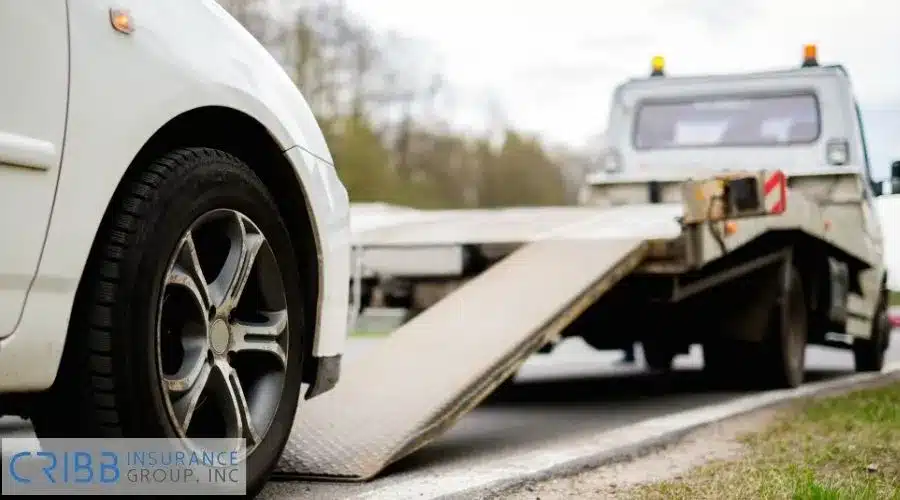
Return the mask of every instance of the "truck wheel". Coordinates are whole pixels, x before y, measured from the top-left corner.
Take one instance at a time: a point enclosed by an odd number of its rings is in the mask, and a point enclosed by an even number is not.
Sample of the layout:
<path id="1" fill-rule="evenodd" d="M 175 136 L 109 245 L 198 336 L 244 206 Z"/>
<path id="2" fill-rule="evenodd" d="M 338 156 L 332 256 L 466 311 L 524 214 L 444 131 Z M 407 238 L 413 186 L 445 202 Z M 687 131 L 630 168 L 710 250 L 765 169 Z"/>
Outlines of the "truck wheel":
<path id="1" fill-rule="evenodd" d="M 645 362 L 649 368 L 655 371 L 670 371 L 672 368 L 673 361 L 677 353 L 675 348 L 665 343 L 655 342 L 643 342 L 641 345 L 644 356 Z"/>
<path id="2" fill-rule="evenodd" d="M 858 338 L 854 340 L 853 349 L 856 372 L 881 372 L 885 359 L 885 353 L 888 347 L 891 331 L 891 327 L 887 310 L 887 290 L 882 290 L 876 311 L 873 317 L 871 338 L 866 339 Z"/>
<path id="3" fill-rule="evenodd" d="M 795 267 L 791 265 L 783 282 L 780 296 L 771 313 L 767 335 L 760 346 L 761 350 L 761 362 L 758 366 L 763 372 L 763 380 L 767 388 L 794 388 L 802 384 L 805 377 L 805 356 L 808 334 L 808 314 L 803 286 L 799 273 Z"/>
<path id="4" fill-rule="evenodd" d="M 43 396 L 33 417 L 38 438 L 77 437 L 177 438 L 190 447 L 191 438 L 245 438 L 248 494 L 254 495 L 263 487 L 289 436 L 300 394 L 304 330 L 300 275 L 288 232 L 271 196 L 257 176 L 239 159 L 217 150 L 195 148 L 172 151 L 141 170 L 113 202 L 84 273 L 71 320 L 63 359 L 54 386 Z"/>
<path id="5" fill-rule="evenodd" d="M 736 389 L 742 388 L 747 385 L 747 375 L 750 370 L 747 361 L 747 354 L 753 346 L 747 343 L 733 339 L 726 338 L 720 334 L 718 339 L 705 341 L 702 346 L 703 363 L 703 371 L 713 387 Z"/>

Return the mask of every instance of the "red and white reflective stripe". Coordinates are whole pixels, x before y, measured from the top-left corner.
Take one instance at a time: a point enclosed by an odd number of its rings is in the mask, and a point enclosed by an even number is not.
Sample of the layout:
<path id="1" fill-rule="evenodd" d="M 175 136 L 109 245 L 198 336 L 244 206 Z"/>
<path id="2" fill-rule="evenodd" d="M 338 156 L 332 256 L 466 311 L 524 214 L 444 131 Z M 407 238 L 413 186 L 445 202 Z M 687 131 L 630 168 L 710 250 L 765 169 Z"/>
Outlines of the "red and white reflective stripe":
<path id="1" fill-rule="evenodd" d="M 764 186 L 764 193 L 766 212 L 772 214 L 781 214 L 786 210 L 787 196 L 787 179 L 785 175 L 782 171 L 776 171 L 767 174 Z"/>

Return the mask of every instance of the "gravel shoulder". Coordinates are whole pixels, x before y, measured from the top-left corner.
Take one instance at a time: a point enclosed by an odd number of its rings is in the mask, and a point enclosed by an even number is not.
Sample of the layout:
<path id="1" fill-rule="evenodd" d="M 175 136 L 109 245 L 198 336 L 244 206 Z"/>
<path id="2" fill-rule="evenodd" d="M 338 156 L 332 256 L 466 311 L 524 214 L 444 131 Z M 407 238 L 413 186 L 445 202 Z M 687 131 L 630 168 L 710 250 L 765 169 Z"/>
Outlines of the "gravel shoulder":
<path id="1" fill-rule="evenodd" d="M 746 450 L 746 445 L 740 442 L 741 436 L 764 428 L 775 420 L 777 411 L 769 409 L 721 422 L 698 430 L 688 435 L 678 443 L 630 461 L 614 464 L 583 472 L 572 476 L 552 479 L 545 482 L 528 484 L 502 494 L 497 497 L 512 500 L 569 500 L 573 498 L 632 498 L 634 488 L 645 484 L 677 479 L 694 469 L 712 461 L 731 460 L 741 457 Z"/>
<path id="2" fill-rule="evenodd" d="M 900 499 L 900 464 L 895 460 L 900 444 L 900 377 L 895 375 L 867 385 L 748 414 L 699 429 L 673 445 L 631 460 L 541 482 L 526 484 L 493 497 L 516 500 L 559 500 L 575 498 L 682 499 L 780 498 L 836 499 L 841 498 Z"/>

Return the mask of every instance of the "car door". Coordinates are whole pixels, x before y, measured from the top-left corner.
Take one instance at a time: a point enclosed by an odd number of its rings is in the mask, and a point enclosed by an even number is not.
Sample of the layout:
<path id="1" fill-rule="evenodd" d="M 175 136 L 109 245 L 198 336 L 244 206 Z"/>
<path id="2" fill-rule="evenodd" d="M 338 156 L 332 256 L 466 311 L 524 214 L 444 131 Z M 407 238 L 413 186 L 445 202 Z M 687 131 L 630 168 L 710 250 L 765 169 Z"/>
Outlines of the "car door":
<path id="1" fill-rule="evenodd" d="M 9 335 L 17 325 L 27 294 L 36 273 L 45 238 L 60 169 L 66 125 L 69 60 L 68 55 L 68 25 L 66 0 L 0 0 L 0 338 Z"/>

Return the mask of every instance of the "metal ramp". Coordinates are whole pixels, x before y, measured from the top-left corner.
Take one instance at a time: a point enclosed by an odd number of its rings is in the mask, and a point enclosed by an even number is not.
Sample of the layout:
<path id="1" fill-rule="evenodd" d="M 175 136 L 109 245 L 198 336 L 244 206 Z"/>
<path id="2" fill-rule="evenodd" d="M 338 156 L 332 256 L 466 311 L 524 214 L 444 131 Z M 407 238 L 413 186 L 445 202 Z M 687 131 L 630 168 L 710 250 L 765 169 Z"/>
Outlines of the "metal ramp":
<path id="1" fill-rule="evenodd" d="M 372 478 L 390 464 L 435 439 L 480 402 L 520 366 L 525 359 L 561 330 L 601 295 L 640 264 L 647 248 L 643 239 L 548 239 L 527 244 L 397 330 L 361 360 L 347 365 L 335 390 L 301 404 L 289 441 L 274 474 L 276 478 L 363 481 Z"/>

